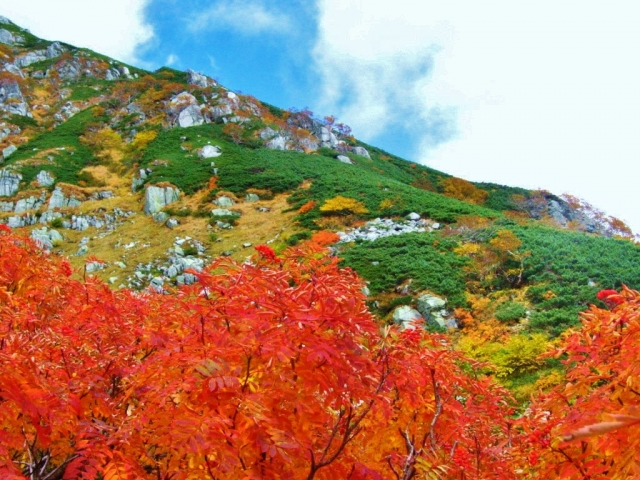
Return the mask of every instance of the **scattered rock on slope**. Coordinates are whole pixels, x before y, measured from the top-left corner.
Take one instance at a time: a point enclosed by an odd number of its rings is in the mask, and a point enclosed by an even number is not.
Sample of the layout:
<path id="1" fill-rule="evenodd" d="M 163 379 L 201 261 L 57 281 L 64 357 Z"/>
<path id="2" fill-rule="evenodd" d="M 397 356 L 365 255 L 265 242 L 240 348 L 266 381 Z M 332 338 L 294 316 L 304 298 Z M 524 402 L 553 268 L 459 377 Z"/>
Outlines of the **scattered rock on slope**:
<path id="1" fill-rule="evenodd" d="M 144 212 L 149 215 L 151 215 L 158 212 L 168 205 L 178 200 L 180 193 L 177 188 L 168 186 L 164 187 L 151 185 L 146 188 L 145 195 L 145 199 Z"/>

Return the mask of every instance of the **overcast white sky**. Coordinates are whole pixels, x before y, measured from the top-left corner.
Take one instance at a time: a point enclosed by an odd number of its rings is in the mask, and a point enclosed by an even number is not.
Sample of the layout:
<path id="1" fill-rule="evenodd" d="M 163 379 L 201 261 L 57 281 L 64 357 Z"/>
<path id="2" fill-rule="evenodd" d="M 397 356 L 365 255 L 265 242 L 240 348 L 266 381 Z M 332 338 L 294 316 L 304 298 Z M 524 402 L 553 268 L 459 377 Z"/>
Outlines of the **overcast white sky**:
<path id="1" fill-rule="evenodd" d="M 309 106 L 324 115 L 333 114 L 352 127 L 357 137 L 391 152 L 472 181 L 485 181 L 529 188 L 545 188 L 557 194 L 571 193 L 628 222 L 636 232 L 640 232 L 638 181 L 640 174 L 640 136 L 636 131 L 640 122 L 640 2 L 631 0 L 601 1 L 594 0 L 480 1 L 444 0 L 292 0 L 291 4 L 273 0 L 112 0 L 108 2 L 79 0 L 0 0 L 0 13 L 42 37 L 87 47 L 139 66 L 153 68 L 169 63 L 180 69 L 193 68 L 218 77 L 229 88 L 243 87 L 244 91 L 287 108 Z M 298 62 L 296 68 L 275 58 L 284 54 Z"/>

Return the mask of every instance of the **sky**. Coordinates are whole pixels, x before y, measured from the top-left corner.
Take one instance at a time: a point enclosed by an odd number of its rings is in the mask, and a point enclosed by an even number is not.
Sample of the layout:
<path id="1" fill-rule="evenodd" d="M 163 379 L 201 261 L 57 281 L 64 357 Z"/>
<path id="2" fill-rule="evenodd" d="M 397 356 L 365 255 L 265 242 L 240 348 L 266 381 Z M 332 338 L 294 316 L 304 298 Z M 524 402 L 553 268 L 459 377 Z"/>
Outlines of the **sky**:
<path id="1" fill-rule="evenodd" d="M 87 47 L 136 66 L 153 70 L 165 65 L 181 70 L 189 68 L 211 76 L 230 89 L 251 95 L 282 108 L 310 108 L 319 118 L 330 114 L 352 127 L 355 137 L 406 159 L 470 180 L 571 194 L 628 223 L 636 233 L 640 233 L 640 194 L 637 187 L 640 175 L 640 65 L 636 57 L 640 51 L 640 3 L 636 0 L 541 0 L 517 3 L 511 0 L 223 0 L 19 0 L 0 0 L 0 13 L 41 38 Z"/>

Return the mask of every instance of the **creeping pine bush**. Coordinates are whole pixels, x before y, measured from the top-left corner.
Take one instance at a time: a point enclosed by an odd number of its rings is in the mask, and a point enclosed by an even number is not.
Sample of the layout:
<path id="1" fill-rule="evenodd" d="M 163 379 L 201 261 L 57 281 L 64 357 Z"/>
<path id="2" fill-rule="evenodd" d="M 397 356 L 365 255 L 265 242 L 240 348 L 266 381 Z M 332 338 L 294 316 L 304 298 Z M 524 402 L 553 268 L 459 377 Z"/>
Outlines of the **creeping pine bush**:
<path id="1" fill-rule="evenodd" d="M 525 306 L 517 302 L 507 302 L 499 306 L 495 314 L 496 319 L 502 322 L 514 322 L 525 317 L 527 313 L 527 310 Z"/>

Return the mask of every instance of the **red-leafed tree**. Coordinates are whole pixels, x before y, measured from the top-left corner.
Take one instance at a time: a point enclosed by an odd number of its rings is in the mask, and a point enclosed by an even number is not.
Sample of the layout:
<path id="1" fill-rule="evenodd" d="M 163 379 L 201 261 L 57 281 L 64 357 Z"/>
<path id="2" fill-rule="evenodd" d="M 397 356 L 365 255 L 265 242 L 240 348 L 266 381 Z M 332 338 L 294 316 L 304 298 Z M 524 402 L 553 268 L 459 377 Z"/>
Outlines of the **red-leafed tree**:
<path id="1" fill-rule="evenodd" d="M 337 261 L 312 242 L 279 256 L 265 246 L 254 258 L 254 263 L 240 265 L 225 259 L 214 262 L 193 285 L 167 295 L 148 292 L 112 291 L 91 276 L 85 281 L 73 280 L 69 264 L 38 249 L 31 240 L 16 235 L 0 226 L 0 478 L 60 479 L 315 478 L 516 478 L 509 455 L 508 395 L 486 378 L 473 375 L 476 365 L 451 348 L 444 337 L 431 335 L 419 328 L 401 332 L 392 327 L 381 330 L 367 310 L 361 290 L 363 284 L 351 270 L 338 268 Z"/>
<path id="2" fill-rule="evenodd" d="M 619 293 L 614 290 L 602 290 L 597 297 L 608 305 L 608 309 L 593 307 L 582 315 L 582 328 L 566 335 L 562 343 L 553 354 L 562 358 L 567 368 L 566 381 L 550 393 L 535 400 L 527 414 L 520 422 L 525 432 L 524 452 L 520 457 L 531 478 L 596 479 L 621 479 L 640 478 L 640 293 L 624 287 Z"/>

